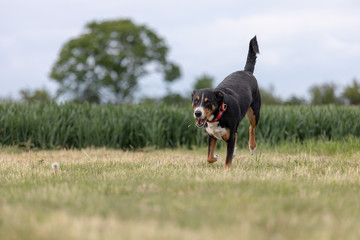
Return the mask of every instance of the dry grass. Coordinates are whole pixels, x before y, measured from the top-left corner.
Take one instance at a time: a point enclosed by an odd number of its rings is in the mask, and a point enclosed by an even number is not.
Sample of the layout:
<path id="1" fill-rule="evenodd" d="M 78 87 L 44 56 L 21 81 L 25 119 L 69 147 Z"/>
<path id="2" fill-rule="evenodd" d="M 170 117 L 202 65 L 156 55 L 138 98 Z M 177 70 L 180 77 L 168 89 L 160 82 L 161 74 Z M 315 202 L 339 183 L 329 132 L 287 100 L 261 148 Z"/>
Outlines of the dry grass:
<path id="1" fill-rule="evenodd" d="M 224 152 L 220 151 L 222 160 L 212 165 L 205 163 L 206 149 L 195 151 L 181 150 L 146 150 L 139 152 L 127 152 L 114 150 L 98 149 L 23 152 L 7 148 L 0 155 L 0 239 L 220 239 L 360 239 L 360 211 L 358 202 L 360 182 L 359 167 L 360 151 L 353 150 L 351 154 L 313 154 L 305 153 L 289 154 L 267 149 L 255 156 L 251 156 L 247 150 L 239 151 L 231 170 L 225 170 L 223 166 Z M 51 162 L 60 162 L 59 174 L 56 178 L 51 167 Z"/>

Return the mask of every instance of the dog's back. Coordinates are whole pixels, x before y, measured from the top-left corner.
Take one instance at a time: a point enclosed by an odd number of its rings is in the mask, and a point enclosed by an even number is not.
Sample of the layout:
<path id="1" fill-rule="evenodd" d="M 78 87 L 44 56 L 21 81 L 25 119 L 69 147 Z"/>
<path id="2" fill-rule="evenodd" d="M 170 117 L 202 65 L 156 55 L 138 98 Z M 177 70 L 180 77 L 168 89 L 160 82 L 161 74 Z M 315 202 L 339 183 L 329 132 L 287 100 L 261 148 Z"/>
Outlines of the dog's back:
<path id="1" fill-rule="evenodd" d="M 245 67 L 243 71 L 239 71 L 232 73 L 225 78 L 215 89 L 223 91 L 228 97 L 230 101 L 235 101 L 240 104 L 240 111 L 241 119 L 243 118 L 250 107 L 254 110 L 255 114 L 259 114 L 260 108 L 261 103 L 259 90 L 257 81 L 253 74 L 257 56 L 256 56 L 259 52 L 256 36 L 249 42 L 249 50 Z"/>

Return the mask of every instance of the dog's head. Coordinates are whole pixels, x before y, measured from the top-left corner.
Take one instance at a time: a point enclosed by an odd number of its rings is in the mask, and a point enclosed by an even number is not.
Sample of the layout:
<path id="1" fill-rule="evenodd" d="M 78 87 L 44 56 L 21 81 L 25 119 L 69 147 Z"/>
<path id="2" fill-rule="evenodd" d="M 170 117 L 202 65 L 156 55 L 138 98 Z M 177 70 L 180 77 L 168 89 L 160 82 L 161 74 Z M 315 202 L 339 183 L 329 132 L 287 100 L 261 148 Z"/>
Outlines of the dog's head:
<path id="1" fill-rule="evenodd" d="M 192 93 L 192 105 L 194 112 L 193 116 L 196 118 L 196 125 L 199 127 L 203 127 L 207 120 L 211 121 L 215 118 L 214 114 L 218 109 L 221 105 L 223 101 L 223 92 L 215 90 L 209 89 L 202 89 L 198 90 L 194 90 Z"/>

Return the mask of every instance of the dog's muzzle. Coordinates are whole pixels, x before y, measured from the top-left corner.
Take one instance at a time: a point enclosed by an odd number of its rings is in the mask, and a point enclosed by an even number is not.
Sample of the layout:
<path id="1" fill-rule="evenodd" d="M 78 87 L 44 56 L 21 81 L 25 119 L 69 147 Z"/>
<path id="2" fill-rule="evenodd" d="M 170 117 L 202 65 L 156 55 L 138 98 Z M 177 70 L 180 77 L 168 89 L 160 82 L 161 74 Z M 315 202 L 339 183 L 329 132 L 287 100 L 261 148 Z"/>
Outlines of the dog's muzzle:
<path id="1" fill-rule="evenodd" d="M 204 126 L 206 122 L 206 119 L 196 118 L 196 124 L 198 128 L 199 126 L 199 128 Z"/>
<path id="2" fill-rule="evenodd" d="M 196 123 L 197 127 L 203 127 L 205 124 L 207 119 L 206 118 L 204 114 L 204 112 L 203 108 L 199 107 L 195 109 L 194 114 L 194 118 L 196 118 Z"/>

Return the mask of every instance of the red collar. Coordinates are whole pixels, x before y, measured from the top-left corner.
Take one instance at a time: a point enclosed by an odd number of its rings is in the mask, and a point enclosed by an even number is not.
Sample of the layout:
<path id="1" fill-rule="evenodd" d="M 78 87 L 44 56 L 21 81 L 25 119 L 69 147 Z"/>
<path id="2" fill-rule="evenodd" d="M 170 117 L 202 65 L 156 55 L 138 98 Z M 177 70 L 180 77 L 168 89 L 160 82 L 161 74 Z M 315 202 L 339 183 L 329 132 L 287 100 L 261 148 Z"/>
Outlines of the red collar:
<path id="1" fill-rule="evenodd" d="M 224 113 L 227 108 L 227 105 L 224 103 L 223 102 L 220 108 L 219 107 L 219 112 L 216 118 L 210 121 L 209 120 L 206 122 L 212 123 L 218 121 L 221 117 L 223 113 Z"/>

